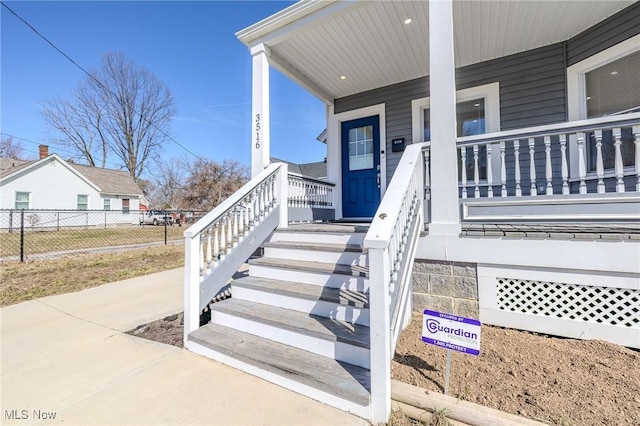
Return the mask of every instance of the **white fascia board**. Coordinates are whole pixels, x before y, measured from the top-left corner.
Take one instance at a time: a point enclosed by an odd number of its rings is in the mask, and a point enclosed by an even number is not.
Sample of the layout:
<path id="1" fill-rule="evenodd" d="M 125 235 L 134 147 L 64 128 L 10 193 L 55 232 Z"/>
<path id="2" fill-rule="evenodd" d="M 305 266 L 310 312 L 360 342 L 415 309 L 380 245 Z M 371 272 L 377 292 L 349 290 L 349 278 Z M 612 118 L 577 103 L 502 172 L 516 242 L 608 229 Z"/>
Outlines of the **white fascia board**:
<path id="1" fill-rule="evenodd" d="M 273 45 L 291 36 L 296 32 L 329 18 L 336 13 L 354 5 L 358 1 L 351 0 L 347 1 L 327 0 L 303 0 L 287 8 L 244 29 L 239 31 L 235 34 L 238 39 L 249 47 L 262 43 L 274 46 Z"/>
<path id="2" fill-rule="evenodd" d="M 305 75 L 296 69 L 283 59 L 272 51 L 270 52 L 269 59 L 270 65 L 311 93 L 326 104 L 328 105 L 332 105 L 334 101 L 333 96 L 328 93 Z"/>
<path id="3" fill-rule="evenodd" d="M 8 180 L 13 178 L 21 173 L 26 174 L 43 164 L 51 161 L 55 161 L 60 164 L 68 170 L 86 183 L 98 192 L 102 192 L 101 188 L 87 178 L 81 173 L 70 165 L 56 154 L 51 154 L 51 155 L 36 161 L 32 163 L 27 166 L 20 169 L 15 172 L 5 176 L 0 179 L 0 183 L 3 183 Z"/>

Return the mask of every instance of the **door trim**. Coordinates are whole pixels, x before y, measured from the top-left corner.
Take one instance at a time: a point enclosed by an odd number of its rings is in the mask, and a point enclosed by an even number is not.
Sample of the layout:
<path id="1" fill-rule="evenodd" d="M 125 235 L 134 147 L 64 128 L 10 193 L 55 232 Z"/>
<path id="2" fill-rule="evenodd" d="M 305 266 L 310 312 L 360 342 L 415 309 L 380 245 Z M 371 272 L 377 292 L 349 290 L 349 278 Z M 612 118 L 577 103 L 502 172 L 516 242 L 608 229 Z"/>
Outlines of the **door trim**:
<path id="1" fill-rule="evenodd" d="M 334 114 L 332 106 L 329 111 L 328 140 L 328 165 L 335 165 L 328 174 L 328 179 L 336 184 L 336 191 L 340 196 L 335 196 L 334 204 L 335 206 L 336 218 L 343 218 L 342 207 L 342 155 L 341 127 L 343 122 L 377 115 L 379 119 L 380 147 L 380 169 L 381 177 L 380 198 L 382 199 L 386 190 L 387 184 L 386 150 L 387 152 L 386 130 L 385 103 L 379 104 Z"/>

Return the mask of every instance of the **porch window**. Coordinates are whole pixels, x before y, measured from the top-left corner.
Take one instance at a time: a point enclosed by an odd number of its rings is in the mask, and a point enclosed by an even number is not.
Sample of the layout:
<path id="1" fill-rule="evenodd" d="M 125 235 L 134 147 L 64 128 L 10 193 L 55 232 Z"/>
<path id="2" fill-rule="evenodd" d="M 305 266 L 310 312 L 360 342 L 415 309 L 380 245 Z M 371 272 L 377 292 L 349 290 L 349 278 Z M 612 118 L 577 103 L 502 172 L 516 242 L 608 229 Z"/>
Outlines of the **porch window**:
<path id="1" fill-rule="evenodd" d="M 478 98 L 456 103 L 457 137 L 471 136 L 486 133 L 485 123 L 486 119 L 485 112 L 485 98 Z M 481 145 L 478 151 L 478 166 L 480 179 L 486 179 L 486 145 Z M 430 141 L 430 112 L 429 108 L 423 109 L 424 137 L 424 141 Z M 473 148 L 467 148 L 465 165 L 468 176 L 473 176 L 474 158 Z M 460 152 L 458 149 L 458 180 L 462 175 L 461 171 L 462 161 Z"/>
<path id="2" fill-rule="evenodd" d="M 15 209 L 20 210 L 24 210 L 29 209 L 30 205 L 30 193 L 28 192 L 16 192 L 15 195 Z"/>
<path id="3" fill-rule="evenodd" d="M 585 87 L 587 118 L 594 118 L 640 111 L 640 86 L 638 82 L 640 78 L 640 50 L 585 73 Z M 615 166 L 615 154 L 614 139 L 612 131 L 603 132 L 602 145 L 601 149 L 604 168 L 612 170 Z M 621 154 L 624 166 L 633 166 L 635 150 L 634 141 L 631 128 L 624 128 L 622 134 Z M 595 134 L 589 133 L 587 157 L 589 171 L 596 171 L 597 152 Z"/>
<path id="4" fill-rule="evenodd" d="M 106 211 L 110 211 L 111 209 L 111 199 L 107 198 L 106 197 L 103 201 L 103 209 Z"/>
<path id="5" fill-rule="evenodd" d="M 122 213 L 124 214 L 128 214 L 130 211 L 130 200 L 128 199 L 122 199 Z"/>
<path id="6" fill-rule="evenodd" d="M 77 210 L 87 210 L 88 208 L 88 195 L 78 194 L 77 197 Z"/>
<path id="7" fill-rule="evenodd" d="M 372 125 L 355 128 L 349 130 L 349 171 L 369 169 L 373 168 L 374 161 L 373 146 L 373 126 Z"/>

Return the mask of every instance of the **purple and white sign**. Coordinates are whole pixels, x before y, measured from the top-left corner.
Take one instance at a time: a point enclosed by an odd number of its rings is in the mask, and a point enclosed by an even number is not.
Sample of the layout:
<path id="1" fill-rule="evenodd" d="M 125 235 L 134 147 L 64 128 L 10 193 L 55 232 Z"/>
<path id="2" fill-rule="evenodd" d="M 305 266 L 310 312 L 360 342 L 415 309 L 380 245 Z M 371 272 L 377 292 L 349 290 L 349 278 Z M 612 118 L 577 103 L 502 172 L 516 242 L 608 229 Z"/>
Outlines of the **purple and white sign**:
<path id="1" fill-rule="evenodd" d="M 473 355 L 479 355 L 480 351 L 480 346 L 481 324 L 478 320 L 440 312 L 428 310 L 424 310 L 422 337 L 424 342 L 445 348 Z"/>

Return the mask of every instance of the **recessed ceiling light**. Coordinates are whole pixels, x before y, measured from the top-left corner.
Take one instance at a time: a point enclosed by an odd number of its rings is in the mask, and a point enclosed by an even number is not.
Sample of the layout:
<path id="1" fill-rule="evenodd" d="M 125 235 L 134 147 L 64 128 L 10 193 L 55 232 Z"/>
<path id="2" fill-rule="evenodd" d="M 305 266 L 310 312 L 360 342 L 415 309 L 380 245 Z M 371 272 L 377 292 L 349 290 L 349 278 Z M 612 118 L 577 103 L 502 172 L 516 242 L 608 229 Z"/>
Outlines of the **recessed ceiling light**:
<path id="1" fill-rule="evenodd" d="M 345 75 L 341 75 L 340 78 L 342 80 L 346 80 L 347 77 Z"/>
<path id="2" fill-rule="evenodd" d="M 412 21 L 412 19 L 411 18 L 407 18 L 403 21 L 405 25 L 407 25 L 411 23 Z"/>
<path id="3" fill-rule="evenodd" d="M 617 71 L 613 71 L 609 74 L 613 75 L 617 75 L 619 73 Z"/>
<path id="4" fill-rule="evenodd" d="M 477 103 L 473 105 L 476 107 L 479 107 L 480 105 L 481 104 Z"/>

